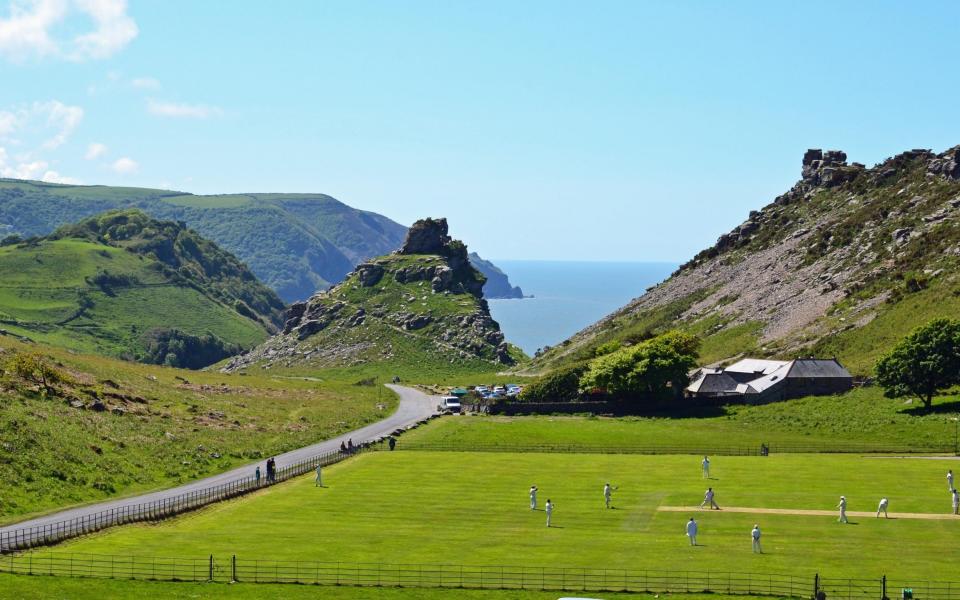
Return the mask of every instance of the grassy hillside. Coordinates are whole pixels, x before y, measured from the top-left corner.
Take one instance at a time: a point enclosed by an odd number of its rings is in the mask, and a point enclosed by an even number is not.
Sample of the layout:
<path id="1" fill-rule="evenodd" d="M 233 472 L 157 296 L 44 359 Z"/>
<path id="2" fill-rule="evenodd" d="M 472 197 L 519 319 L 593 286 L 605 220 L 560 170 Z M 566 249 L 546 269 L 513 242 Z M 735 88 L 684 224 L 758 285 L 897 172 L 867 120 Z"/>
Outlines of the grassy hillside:
<path id="1" fill-rule="evenodd" d="M 290 308 L 283 332 L 249 354 L 234 359 L 226 368 L 235 371 L 255 366 L 268 369 L 360 367 L 374 364 L 379 372 L 401 374 L 416 370 L 422 379 L 429 372 L 441 377 L 456 373 L 490 373 L 514 362 L 522 355 L 507 344 L 498 325 L 490 316 L 486 302 L 481 295 L 483 276 L 471 267 L 463 243 L 449 240 L 446 221 L 429 219 L 415 223 L 404 246 L 397 252 L 362 264 L 340 284 Z"/>
<path id="2" fill-rule="evenodd" d="M 847 164 L 845 153 L 810 151 L 804 157 L 802 178 L 793 188 L 758 211 L 752 211 L 746 221 L 690 260 L 669 278 L 628 305 L 535 359 L 531 370 L 542 371 L 592 358 L 603 345 L 631 343 L 675 326 L 702 336 L 704 364 L 744 355 L 790 358 L 810 354 L 838 357 L 855 375 L 869 375 L 876 357 L 911 330 L 935 317 L 955 315 L 960 304 L 960 184 L 958 176 L 959 146 L 938 155 L 921 149 L 906 152 L 868 169 L 857 163 Z"/>
<path id="3" fill-rule="evenodd" d="M 154 220 L 137 211 L 112 212 L 64 227 L 48 237 L 0 247 L 0 327 L 35 340 L 83 351 L 198 368 L 263 341 L 281 320 L 283 304 L 275 294 L 258 282 L 251 272 L 234 257 L 177 223 Z M 177 350 L 176 345 L 193 341 L 195 347 Z"/>
<path id="4" fill-rule="evenodd" d="M 243 260 L 257 276 L 287 301 L 301 300 L 341 279 L 358 263 L 367 258 L 394 250 L 402 242 L 406 228 L 378 214 L 356 210 L 324 194 L 244 194 L 213 196 L 198 196 L 167 190 L 50 184 L 39 182 L 0 179 L 0 236 L 18 234 L 23 237 L 46 235 L 58 227 L 108 210 L 137 208 L 157 218 L 181 221 Z"/>
<path id="5" fill-rule="evenodd" d="M 393 395 L 368 386 L 357 386 L 354 378 L 288 377 L 254 373 L 244 376 L 180 370 L 121 361 L 22 342 L 0 334 L 0 364 L 7 364 L 15 354 L 40 352 L 51 366 L 68 375 L 72 382 L 44 395 L 39 387 L 7 375 L 0 378 L 0 478 L 5 482 L 0 491 L 0 522 L 59 507 L 181 483 L 324 439 L 384 417 L 396 405 Z"/>

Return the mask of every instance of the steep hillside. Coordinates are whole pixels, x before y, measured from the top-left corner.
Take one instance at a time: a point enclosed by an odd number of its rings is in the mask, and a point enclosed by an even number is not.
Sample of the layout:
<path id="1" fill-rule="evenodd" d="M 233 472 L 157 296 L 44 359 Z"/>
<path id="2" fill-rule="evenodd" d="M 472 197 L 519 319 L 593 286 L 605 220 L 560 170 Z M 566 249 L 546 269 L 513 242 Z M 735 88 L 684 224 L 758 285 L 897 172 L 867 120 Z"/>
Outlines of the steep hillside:
<path id="1" fill-rule="evenodd" d="M 472 251 L 469 255 L 470 262 L 474 268 L 482 273 L 486 279 L 483 288 L 483 294 L 486 299 L 518 299 L 524 297 L 522 289 L 511 284 L 508 275 L 493 263 L 482 258 Z"/>
<path id="2" fill-rule="evenodd" d="M 323 194 L 249 194 L 201 196 L 166 190 L 96 186 L 78 186 L 0 179 L 0 238 L 14 233 L 24 237 L 47 235 L 58 227 L 108 210 L 136 208 L 157 218 L 181 221 L 244 261 L 258 277 L 288 302 L 305 299 L 315 292 L 341 280 L 359 262 L 394 249 L 402 242 L 406 228 L 380 215 L 355 209 Z"/>
<path id="3" fill-rule="evenodd" d="M 858 163 L 848 164 L 844 152 L 810 150 L 803 156 L 801 181 L 759 211 L 752 211 L 746 221 L 680 267 L 668 280 L 650 289 L 638 299 L 535 359 L 532 369 L 539 371 L 576 362 L 674 326 L 702 335 L 704 362 L 717 361 L 745 353 L 787 358 L 810 353 L 839 357 L 855 374 L 868 375 L 877 356 L 908 331 L 933 317 L 960 313 L 960 145 L 938 155 L 928 150 L 910 150 L 870 168 Z"/>
<path id="4" fill-rule="evenodd" d="M 242 377 L 213 372 L 187 371 L 124 361 L 20 341 L 13 336 L 0 334 L 0 481 L 0 523 L 54 508 L 178 484 L 332 437 L 381 418 L 397 404 L 392 394 L 379 394 L 374 387 L 353 385 L 356 379 L 345 380 L 286 377 L 254 373 Z M 20 377 L 12 366 L 20 358 L 36 359 L 68 380 L 47 388 Z"/>
<path id="5" fill-rule="evenodd" d="M 491 317 L 481 291 L 484 279 L 469 263 L 465 245 L 448 237 L 446 219 L 427 219 L 416 222 L 409 231 L 404 245 L 396 252 L 361 264 L 341 283 L 305 302 L 292 305 L 282 332 L 251 352 L 232 360 L 225 369 L 232 371 L 258 365 L 263 368 L 318 367 L 352 366 L 375 363 L 383 367 L 413 365 L 425 368 L 431 365 L 463 365 L 482 370 L 490 370 L 515 361 L 498 325 Z"/>
<path id="6" fill-rule="evenodd" d="M 138 211 L 114 211 L 66 226 L 46 237 L 18 243 L 8 240 L 0 249 L 0 326 L 25 337 L 79 350 L 191 368 L 201 367 L 260 343 L 281 324 L 283 304 L 277 295 L 260 283 L 247 267 L 233 256 L 179 223 L 155 220 Z"/>

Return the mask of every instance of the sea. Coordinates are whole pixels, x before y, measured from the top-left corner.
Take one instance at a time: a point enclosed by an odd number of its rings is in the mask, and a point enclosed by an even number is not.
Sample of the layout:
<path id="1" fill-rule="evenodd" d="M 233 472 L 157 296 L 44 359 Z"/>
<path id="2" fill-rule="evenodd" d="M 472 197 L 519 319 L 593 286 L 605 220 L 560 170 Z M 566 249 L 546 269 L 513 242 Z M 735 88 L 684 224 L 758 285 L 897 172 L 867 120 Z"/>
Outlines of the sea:
<path id="1" fill-rule="evenodd" d="M 677 263 L 645 262 L 594 262 L 507 260 L 495 260 L 495 264 L 507 274 L 512 285 L 521 287 L 524 294 L 532 297 L 521 299 L 490 299 L 489 303 L 492 316 L 498 322 L 508 341 L 518 346 L 531 356 L 540 348 L 555 345 L 643 294 L 646 289 L 667 278 L 678 267 Z"/>

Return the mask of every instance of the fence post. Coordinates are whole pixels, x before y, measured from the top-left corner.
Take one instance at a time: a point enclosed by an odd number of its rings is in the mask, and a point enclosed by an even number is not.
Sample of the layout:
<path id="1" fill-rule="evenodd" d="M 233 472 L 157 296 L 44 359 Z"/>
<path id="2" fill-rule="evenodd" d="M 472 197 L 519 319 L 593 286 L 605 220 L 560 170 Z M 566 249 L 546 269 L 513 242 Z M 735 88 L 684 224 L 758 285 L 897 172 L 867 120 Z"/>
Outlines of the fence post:
<path id="1" fill-rule="evenodd" d="M 213 581 L 214 559 L 212 553 L 209 558 L 209 574 L 208 581 Z"/>
<path id="2" fill-rule="evenodd" d="M 819 575 L 818 572 L 815 576 L 814 581 L 813 598 L 816 600 L 819 590 Z"/>
<path id="3" fill-rule="evenodd" d="M 232 555 L 232 581 L 234 582 L 238 581 L 237 580 L 236 555 Z"/>
<path id="4" fill-rule="evenodd" d="M 882 577 L 882 591 L 881 600 L 887 600 L 887 578 L 885 574 Z"/>

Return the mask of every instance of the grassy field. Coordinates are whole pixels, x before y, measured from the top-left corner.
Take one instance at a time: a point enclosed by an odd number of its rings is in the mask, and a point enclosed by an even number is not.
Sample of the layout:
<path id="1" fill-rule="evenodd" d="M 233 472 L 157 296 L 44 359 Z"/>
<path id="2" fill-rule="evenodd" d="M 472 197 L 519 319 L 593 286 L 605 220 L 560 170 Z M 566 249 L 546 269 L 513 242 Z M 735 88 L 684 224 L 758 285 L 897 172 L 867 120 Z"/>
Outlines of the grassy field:
<path id="1" fill-rule="evenodd" d="M 498 416 L 467 416 L 437 420 L 402 437 L 400 441 L 403 448 L 424 447 L 438 444 L 465 448 L 494 445 L 560 445 L 596 448 L 636 447 L 640 446 L 698 448 L 727 446 L 758 447 L 761 443 L 806 445 L 820 449 L 829 449 L 851 444 L 859 444 L 898 448 L 952 446 L 955 440 L 960 404 L 953 396 L 937 398 L 931 414 L 918 413 L 916 403 L 884 398 L 879 388 L 871 387 L 857 390 L 842 396 L 814 397 L 760 406 L 733 405 L 714 410 L 704 409 L 671 417 L 634 417 L 614 418 L 571 416 L 504 417 Z"/>
<path id="2" fill-rule="evenodd" d="M 393 393 L 370 386 L 357 386 L 348 373 L 335 377 L 278 376 L 259 370 L 246 376 L 189 371 L 144 365 L 22 343 L 8 337 L 0 337 L 0 361 L 14 351 L 41 350 L 100 397 L 109 408 L 124 409 L 123 415 L 73 408 L 62 399 L 0 390 L 0 491 L 0 523 L 60 507 L 174 485 L 328 438 L 381 418 L 397 405 Z"/>
<path id="3" fill-rule="evenodd" d="M 236 555 L 244 559 L 573 567 L 751 572 L 852 577 L 950 578 L 949 567 L 960 555 L 953 544 L 960 529 L 960 519 L 926 520 L 854 518 L 851 525 L 839 525 L 833 516 L 755 515 L 720 511 L 660 512 L 657 507 L 698 505 L 708 484 L 715 488 L 720 506 L 796 509 L 832 509 L 842 493 L 848 497 L 851 510 L 874 510 L 880 497 L 889 496 L 891 512 L 948 513 L 950 504 L 944 474 L 956 461 L 811 455 L 773 455 L 769 457 L 714 457 L 712 481 L 702 480 L 697 456 L 410 452 L 368 454 L 326 469 L 327 488 L 317 489 L 309 476 L 167 522 L 125 527 L 69 542 L 54 549 L 60 553 L 195 557 Z M 530 511 L 526 492 L 532 483 L 540 487 L 540 503 L 550 499 L 556 504 L 553 528 L 546 528 L 543 511 Z M 691 548 L 682 532 L 690 515 L 700 520 L 700 547 Z M 751 554 L 749 533 L 754 523 L 761 523 L 766 554 Z M 614 494 L 614 510 L 605 510 L 600 488 L 608 481 L 620 487 Z"/>
<path id="4" fill-rule="evenodd" d="M 326 600 L 360 600 L 374 597 L 378 600 L 447 600 L 454 597 L 460 600 L 556 600 L 561 594 L 557 592 L 472 590 L 328 587 L 318 588 L 314 586 L 257 584 L 164 583 L 156 582 L 103 580 L 36 576 L 19 576 L 0 574 L 0 598 L 28 600 L 99 600 L 106 598 L 218 599 L 225 598 L 242 600 L 283 598 L 293 600 L 322 597 Z M 729 597 L 715 594 L 685 594 L 672 596 L 681 600 L 746 600 L 744 596 Z M 612 599 L 650 600 L 655 596 L 650 594 L 591 593 L 593 597 Z"/>

